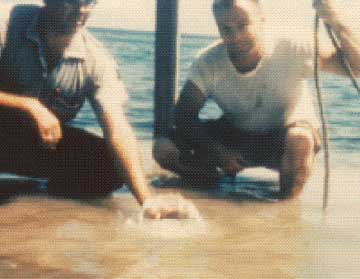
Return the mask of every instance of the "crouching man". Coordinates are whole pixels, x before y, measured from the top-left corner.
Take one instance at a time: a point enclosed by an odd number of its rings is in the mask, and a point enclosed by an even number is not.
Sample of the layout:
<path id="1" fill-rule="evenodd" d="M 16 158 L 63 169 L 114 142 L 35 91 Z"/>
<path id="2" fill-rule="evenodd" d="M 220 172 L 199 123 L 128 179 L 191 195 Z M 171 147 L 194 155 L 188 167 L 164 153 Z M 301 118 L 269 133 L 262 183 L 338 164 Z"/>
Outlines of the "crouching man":
<path id="1" fill-rule="evenodd" d="M 154 156 L 161 166 L 182 175 L 204 183 L 204 179 L 211 183 L 219 177 L 219 170 L 226 175 L 234 176 L 244 168 L 260 166 L 278 170 L 280 174 L 280 198 L 294 197 L 299 194 L 310 175 L 313 168 L 315 154 L 320 150 L 319 126 L 311 96 L 307 86 L 307 80 L 313 76 L 313 47 L 289 38 L 269 38 L 265 28 L 265 19 L 260 4 L 255 0 L 215 0 L 213 6 L 213 11 L 221 38 L 222 39 L 201 52 L 193 64 L 176 106 L 176 126 L 168 138 L 159 138 L 154 144 Z M 331 26 L 340 40 L 342 49 L 349 61 L 354 72 L 358 74 L 360 70 L 360 48 L 351 31 L 340 19 L 330 0 L 314 1 L 314 7 L 321 18 Z M 321 70 L 341 75 L 345 75 L 338 55 L 335 51 L 319 53 Z M 203 121 L 199 120 L 199 113 L 207 98 L 214 100 L 223 112 L 223 116 L 217 120 Z"/>
<path id="2" fill-rule="evenodd" d="M 137 201 L 141 204 L 152 197 L 140 161 L 136 139 L 122 109 L 122 103 L 126 98 L 126 93 L 122 82 L 118 79 L 116 63 L 99 43 L 83 27 L 95 4 L 95 0 L 45 0 L 43 7 L 28 5 L 15 6 L 6 17 L 1 18 L 0 29 L 0 140 L 0 171 L 35 177 L 44 177 L 48 179 L 48 192 L 52 195 L 71 198 L 97 198 L 106 196 L 118 188 L 124 183 L 128 184 Z M 76 116 L 87 98 L 90 102 L 104 133 L 104 139 L 88 133 L 83 130 L 66 126 L 67 122 Z M 159 218 L 177 215 L 176 209 L 160 208 L 147 216 Z"/>

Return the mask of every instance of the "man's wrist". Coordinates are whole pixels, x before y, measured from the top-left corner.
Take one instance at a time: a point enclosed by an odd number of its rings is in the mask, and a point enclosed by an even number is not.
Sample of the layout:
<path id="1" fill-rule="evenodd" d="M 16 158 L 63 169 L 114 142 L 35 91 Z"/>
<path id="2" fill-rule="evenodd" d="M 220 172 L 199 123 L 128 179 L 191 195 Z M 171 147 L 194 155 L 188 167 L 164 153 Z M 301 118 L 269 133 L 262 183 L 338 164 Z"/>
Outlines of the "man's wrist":
<path id="1" fill-rule="evenodd" d="M 153 196 L 152 192 L 150 191 L 149 186 L 147 188 L 149 189 L 143 192 L 144 193 L 139 194 L 138 198 L 137 198 L 140 205 L 142 206 L 145 202 L 145 201 Z"/>
<path id="2" fill-rule="evenodd" d="M 131 187 L 131 191 L 138 202 L 142 206 L 145 201 L 145 200 L 152 196 L 152 192 L 149 185 L 146 180 L 145 176 L 144 176 L 137 179 L 133 183 L 129 182 L 129 186 Z"/>
<path id="3" fill-rule="evenodd" d="M 329 24 L 329 25 L 335 33 L 340 34 L 343 32 L 344 32 L 348 29 L 346 25 L 344 25 L 341 21 L 337 20 L 333 20 L 335 21 L 331 24 Z"/>

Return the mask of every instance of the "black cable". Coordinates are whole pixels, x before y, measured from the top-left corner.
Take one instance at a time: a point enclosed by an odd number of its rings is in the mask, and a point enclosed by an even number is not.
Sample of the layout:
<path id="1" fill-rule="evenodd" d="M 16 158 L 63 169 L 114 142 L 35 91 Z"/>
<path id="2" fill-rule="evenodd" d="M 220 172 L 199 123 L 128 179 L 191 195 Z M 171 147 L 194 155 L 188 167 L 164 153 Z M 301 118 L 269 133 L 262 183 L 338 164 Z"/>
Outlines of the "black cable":
<path id="1" fill-rule="evenodd" d="M 314 51 L 315 49 L 314 58 L 314 76 L 317 94 L 320 114 L 321 118 L 322 125 L 322 129 L 324 148 L 324 162 L 325 172 L 324 181 L 323 204 L 323 210 L 326 210 L 328 203 L 329 191 L 330 169 L 329 141 L 327 120 L 324 112 L 323 97 L 321 89 L 319 71 L 320 73 L 319 64 L 319 31 L 320 19 L 317 14 L 315 18 L 314 37 Z"/>
<path id="2" fill-rule="evenodd" d="M 322 124 L 323 137 L 324 147 L 324 162 L 325 172 L 324 183 L 323 206 L 324 211 L 328 207 L 329 187 L 330 174 L 329 143 L 328 127 L 323 105 L 323 100 L 320 83 L 319 66 L 319 31 L 320 19 L 317 14 L 315 18 L 314 39 L 315 56 L 314 67 L 314 76 L 316 87 L 321 118 Z M 337 54 L 340 58 L 340 62 L 343 68 L 348 75 L 353 85 L 357 91 L 360 96 L 360 88 L 354 74 L 348 61 L 330 25 L 326 24 L 325 23 L 325 27 L 331 41 L 336 50 Z"/>

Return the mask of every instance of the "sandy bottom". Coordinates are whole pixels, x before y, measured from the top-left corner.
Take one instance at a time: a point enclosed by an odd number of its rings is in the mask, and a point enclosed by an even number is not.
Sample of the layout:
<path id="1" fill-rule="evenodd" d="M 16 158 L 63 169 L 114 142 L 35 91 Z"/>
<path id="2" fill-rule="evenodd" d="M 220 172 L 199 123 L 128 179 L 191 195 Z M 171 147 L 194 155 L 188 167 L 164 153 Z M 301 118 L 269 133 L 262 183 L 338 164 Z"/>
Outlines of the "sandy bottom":
<path id="1" fill-rule="evenodd" d="M 23 278 L 122 278 L 282 278 L 360 278 L 360 191 L 359 186 L 360 174 L 350 170 L 332 171 L 332 185 L 329 208 L 326 214 L 322 211 L 322 175 L 320 170 L 316 171 L 299 199 L 285 202 L 276 202 L 266 197 L 276 185 L 277 174 L 262 170 L 250 170 L 234 182 L 224 182 L 221 188 L 209 191 L 203 190 L 180 189 L 181 193 L 192 201 L 200 213 L 200 217 L 188 220 L 140 220 L 141 209 L 129 193 L 118 193 L 111 199 L 90 204 L 35 196 L 20 197 L 0 207 L 0 279 Z M 177 188 L 169 187 L 177 181 L 155 179 L 155 183 L 164 185 L 156 188 L 157 192 L 176 192 Z M 267 183 L 252 183 L 256 180 Z"/>

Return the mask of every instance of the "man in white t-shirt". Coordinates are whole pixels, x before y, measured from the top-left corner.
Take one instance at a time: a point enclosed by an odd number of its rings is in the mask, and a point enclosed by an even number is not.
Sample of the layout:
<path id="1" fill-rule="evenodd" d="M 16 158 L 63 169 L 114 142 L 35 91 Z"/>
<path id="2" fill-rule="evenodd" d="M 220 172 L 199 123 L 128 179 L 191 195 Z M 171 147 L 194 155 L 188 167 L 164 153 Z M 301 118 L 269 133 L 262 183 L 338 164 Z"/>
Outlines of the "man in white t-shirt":
<path id="1" fill-rule="evenodd" d="M 307 45 L 288 38 L 267 39 L 263 31 L 264 17 L 258 0 L 215 0 L 213 7 L 214 14 L 222 40 L 212 45 L 200 53 L 193 65 L 176 106 L 176 129 L 170 133 L 170 139 L 160 138 L 155 141 L 154 156 L 160 165 L 181 175 L 208 179 L 217 177 L 219 168 L 226 175 L 234 176 L 245 167 L 261 166 L 278 170 L 280 174 L 280 197 L 284 198 L 293 197 L 300 193 L 312 170 L 315 154 L 320 150 L 319 127 L 306 79 L 311 78 L 313 74 L 313 51 L 311 44 Z M 356 74 L 360 73 L 360 48 L 349 28 L 341 22 L 330 0 L 316 0 L 313 5 L 321 18 L 332 27 L 340 41 L 342 49 Z M 338 54 L 333 51 L 319 54 L 321 70 L 345 76 Z M 199 112 L 208 97 L 212 98 L 223 111 L 223 116 L 220 120 L 200 121 Z"/>

